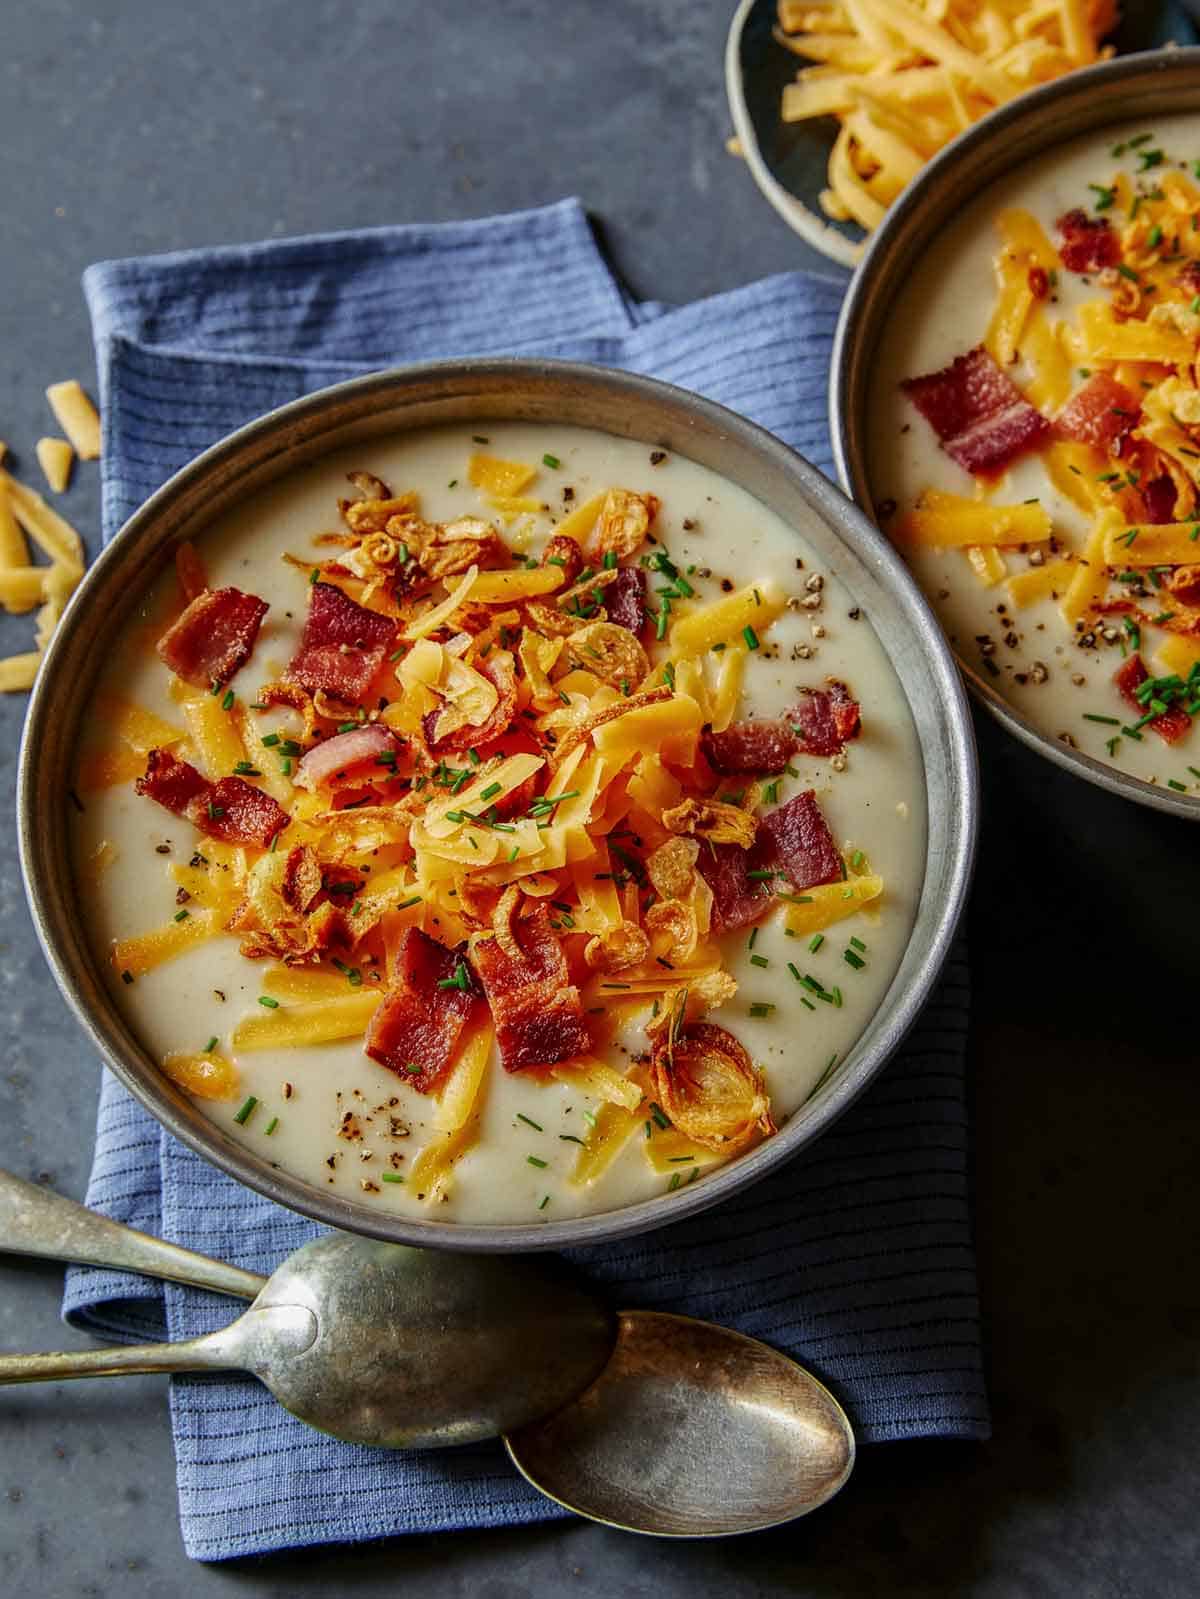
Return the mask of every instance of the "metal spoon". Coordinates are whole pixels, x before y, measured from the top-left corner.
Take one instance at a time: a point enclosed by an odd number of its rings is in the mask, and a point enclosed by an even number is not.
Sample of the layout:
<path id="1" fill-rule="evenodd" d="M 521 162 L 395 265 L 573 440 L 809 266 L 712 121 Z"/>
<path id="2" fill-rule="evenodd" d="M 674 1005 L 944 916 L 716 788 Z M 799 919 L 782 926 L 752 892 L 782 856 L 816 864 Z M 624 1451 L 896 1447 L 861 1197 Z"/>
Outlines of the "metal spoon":
<path id="1" fill-rule="evenodd" d="M 267 1280 L 133 1231 L 8 1174 L 0 1173 L 0 1250 L 134 1270 L 255 1300 L 250 1309 L 223 1330 L 185 1342 L 62 1353 L 0 1356 L 0 1383 L 153 1372 L 245 1369 L 260 1378 L 283 1406 L 309 1425 L 348 1442 L 388 1447 L 438 1446 L 479 1441 L 548 1414 L 585 1389 L 603 1368 L 613 1347 L 616 1320 L 558 1257 L 439 1254 L 344 1234 L 326 1235 L 299 1248 Z"/>
<path id="2" fill-rule="evenodd" d="M 629 1531 L 659 1536 L 714 1537 L 761 1530 L 807 1513 L 829 1500 L 848 1479 L 856 1456 L 853 1432 L 840 1405 L 819 1382 L 795 1362 L 758 1341 L 713 1324 L 669 1314 L 636 1311 L 620 1313 L 616 1348 L 606 1367 L 587 1391 L 553 1415 L 506 1435 L 504 1442 L 515 1465 L 535 1488 L 578 1514 Z"/>
<path id="3" fill-rule="evenodd" d="M 467 1442 L 501 1434 L 514 1464 L 537 1490 L 584 1517 L 649 1535 L 707 1537 L 758 1530 L 805 1514 L 832 1498 L 850 1475 L 856 1451 L 850 1421 L 825 1387 L 792 1360 L 754 1339 L 708 1323 L 654 1312 L 626 1311 L 613 1320 L 553 1257 L 484 1257 L 420 1251 L 336 1233 L 307 1244 L 268 1280 L 111 1222 L 68 1200 L 0 1171 L 0 1250 L 138 1271 L 256 1301 L 229 1329 L 187 1343 L 54 1355 L 0 1356 L 0 1383 L 141 1371 L 249 1368 L 299 1418 L 344 1440 L 399 1447 Z"/>

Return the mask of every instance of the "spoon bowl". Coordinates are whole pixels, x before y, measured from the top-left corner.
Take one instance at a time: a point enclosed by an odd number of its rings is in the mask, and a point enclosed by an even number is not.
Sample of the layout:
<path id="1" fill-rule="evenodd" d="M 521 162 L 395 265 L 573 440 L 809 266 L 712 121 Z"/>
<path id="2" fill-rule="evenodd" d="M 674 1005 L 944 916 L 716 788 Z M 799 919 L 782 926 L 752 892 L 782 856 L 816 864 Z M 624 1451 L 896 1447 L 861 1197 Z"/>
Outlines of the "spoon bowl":
<path id="1" fill-rule="evenodd" d="M 247 1313 L 311 1311 L 317 1329 L 310 1343 L 260 1374 L 280 1403 L 310 1425 L 347 1441 L 392 1448 L 435 1447 L 489 1439 L 555 1410 L 586 1388 L 605 1366 L 615 1341 L 615 1318 L 558 1257 L 451 1256 L 334 1233 L 305 1244 L 278 1268 Z"/>
<path id="2" fill-rule="evenodd" d="M 619 1314 L 616 1350 L 588 1390 L 548 1418 L 508 1433 L 504 1442 L 515 1465 L 536 1489 L 574 1512 L 626 1531 L 670 1537 L 718 1537 L 760 1530 L 799 1517 L 827 1502 L 847 1481 L 855 1459 L 854 1435 L 844 1411 L 819 1381 L 792 1360 L 756 1340 L 712 1324 L 664 1313 L 633 1311 Z"/>

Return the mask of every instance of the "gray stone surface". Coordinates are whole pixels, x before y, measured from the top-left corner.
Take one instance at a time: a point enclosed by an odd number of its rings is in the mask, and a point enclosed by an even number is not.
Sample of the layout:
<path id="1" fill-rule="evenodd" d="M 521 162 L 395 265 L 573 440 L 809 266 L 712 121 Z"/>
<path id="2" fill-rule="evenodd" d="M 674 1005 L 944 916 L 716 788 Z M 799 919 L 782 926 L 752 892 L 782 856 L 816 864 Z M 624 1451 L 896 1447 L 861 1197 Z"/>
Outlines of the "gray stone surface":
<path id="1" fill-rule="evenodd" d="M 996 1434 L 987 1446 L 905 1445 L 868 1451 L 844 1496 L 809 1522 L 724 1546 L 653 1545 L 585 1524 L 419 1540 L 203 1569 L 188 1564 L 179 1545 L 164 1387 L 155 1380 L 7 1390 L 0 1397 L 0 1594 L 29 1596 L 385 1595 L 401 1585 L 434 1598 L 536 1594 L 949 1595 L 1183 1599 L 1200 1589 L 1197 1520 L 1198 1159 L 1193 908 L 1200 899 L 1196 836 L 1180 824 L 1132 809 L 1044 767 L 989 726 L 981 727 L 986 793 L 982 862 L 972 915 L 979 1242 Z M 40 395 L 47 381 L 92 370 L 78 273 L 97 257 L 372 223 L 478 215 L 578 192 L 598 216 L 616 261 L 638 294 L 680 301 L 808 262 L 723 146 L 727 128 L 719 64 L 729 4 L 689 0 L 502 0 L 498 3 L 180 0 L 39 0 L 5 9 L 0 67 L 0 431 L 31 469 L 33 442 L 50 424 Z M 0 1164 L 81 1195 L 89 1161 L 96 1073 L 30 939 L 9 827 L 0 843 L 0 1005 L 8 1019 L 0 1080 Z M 83 1342 L 57 1323 L 58 1270 L 6 1259 L 0 1265 L 0 1345 L 12 1349 Z M 0 701 L 0 805 L 8 809 L 23 702 Z M 96 467 L 81 469 L 67 511 L 96 538 Z M 28 647 L 28 621 L 2 621 L 0 653 Z"/>

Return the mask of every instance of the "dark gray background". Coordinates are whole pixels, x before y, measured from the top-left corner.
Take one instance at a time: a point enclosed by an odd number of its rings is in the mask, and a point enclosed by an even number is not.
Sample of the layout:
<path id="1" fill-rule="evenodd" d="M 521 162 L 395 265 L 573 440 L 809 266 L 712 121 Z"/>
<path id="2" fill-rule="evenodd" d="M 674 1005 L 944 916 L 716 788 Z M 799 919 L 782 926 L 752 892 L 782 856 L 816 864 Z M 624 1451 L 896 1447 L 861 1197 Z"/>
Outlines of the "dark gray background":
<path id="1" fill-rule="evenodd" d="M 806 1523 L 722 1546 L 652 1544 L 583 1524 L 427 1539 L 204 1568 L 187 1563 L 179 1543 L 164 1385 L 152 1380 L 7 1390 L 0 1397 L 0 1594 L 52 1599 L 73 1595 L 391 1595 L 401 1585 L 431 1598 L 535 1593 L 760 1595 L 1189 1596 L 1200 1591 L 1197 1222 L 1197 834 L 1180 823 L 1126 806 L 1039 763 L 981 724 L 986 816 L 972 917 L 978 1240 L 996 1437 L 987 1445 L 898 1445 L 868 1450 L 841 1499 Z M 33 442 L 51 427 L 43 386 L 94 369 L 78 274 L 100 257 L 404 220 L 467 217 L 578 193 L 596 216 L 617 265 L 638 296 L 683 301 L 811 261 L 723 148 L 728 129 L 720 71 L 727 0 L 434 0 L 289 0 L 202 0 L 202 4 L 9 2 L 0 36 L 0 429 L 34 482 Z M 32 943 L 9 826 L 0 847 L 0 1001 L 8 1017 L 0 1074 L 0 1165 L 81 1196 L 88 1171 L 97 1073 Z M 7 1258 L 0 1267 L 0 1343 L 8 1350 L 83 1342 L 58 1324 L 59 1270 Z M 0 700 L 1 805 L 8 814 L 23 698 Z M 98 470 L 82 467 L 65 509 L 96 546 Z M 29 620 L 0 621 L 0 653 L 29 648 Z"/>

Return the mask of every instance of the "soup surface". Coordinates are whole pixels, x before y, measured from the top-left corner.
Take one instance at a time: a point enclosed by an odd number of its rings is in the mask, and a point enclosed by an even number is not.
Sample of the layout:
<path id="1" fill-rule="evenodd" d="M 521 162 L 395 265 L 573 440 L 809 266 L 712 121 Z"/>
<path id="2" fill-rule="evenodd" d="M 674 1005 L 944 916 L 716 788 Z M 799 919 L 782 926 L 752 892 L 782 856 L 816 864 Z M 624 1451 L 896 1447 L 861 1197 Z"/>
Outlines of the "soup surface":
<path id="1" fill-rule="evenodd" d="M 1046 734 L 1153 783 L 1200 794 L 1200 741 L 1193 724 L 1200 707 L 1200 540 L 1196 532 L 1200 421 L 1195 361 L 1200 330 L 1200 196 L 1198 124 L 1191 117 L 1105 130 L 1036 158 L 982 194 L 934 240 L 898 297 L 882 343 L 869 427 L 869 470 L 876 513 L 912 566 L 963 662 Z"/>
<path id="2" fill-rule="evenodd" d="M 889 985 L 909 935 L 923 872 L 925 794 L 910 712 L 868 619 L 804 540 L 748 494 L 688 460 L 580 428 L 497 424 L 419 432 L 325 459 L 239 506 L 144 599 L 99 682 L 79 769 L 75 848 L 82 906 L 122 1010 L 147 1050 L 216 1122 L 291 1174 L 373 1205 L 475 1224 L 562 1217 L 668 1195 L 775 1131 L 851 1049 Z"/>

